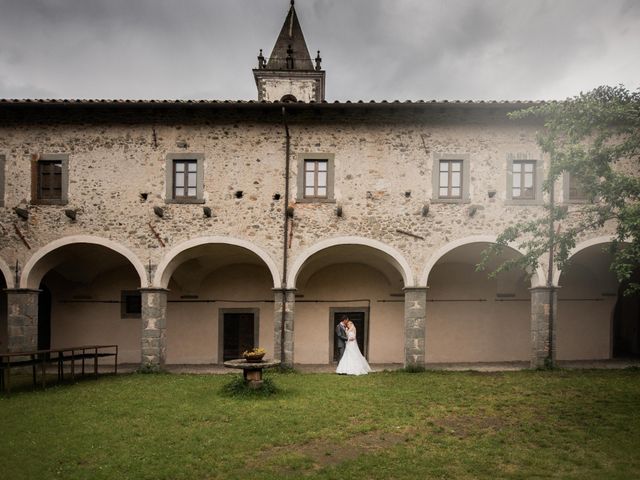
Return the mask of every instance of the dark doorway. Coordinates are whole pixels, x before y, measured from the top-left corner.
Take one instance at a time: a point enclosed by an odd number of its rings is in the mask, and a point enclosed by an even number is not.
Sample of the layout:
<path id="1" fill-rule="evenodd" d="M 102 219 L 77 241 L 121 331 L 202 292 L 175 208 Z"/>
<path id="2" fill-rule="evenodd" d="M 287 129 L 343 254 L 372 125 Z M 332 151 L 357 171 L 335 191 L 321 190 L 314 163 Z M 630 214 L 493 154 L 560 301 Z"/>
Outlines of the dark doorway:
<path id="1" fill-rule="evenodd" d="M 614 312 L 613 327 L 613 358 L 640 358 L 640 294 L 636 293 L 632 295 L 623 295 L 627 284 L 622 284 L 619 289 L 617 301 Z M 631 276 L 631 281 L 636 283 L 640 282 L 640 268 Z"/>
<path id="2" fill-rule="evenodd" d="M 362 310 L 352 309 L 354 310 L 331 308 L 331 336 L 332 340 L 330 343 L 332 346 L 332 361 L 335 362 L 339 361 L 338 354 L 338 350 L 335 333 L 337 324 L 341 321 L 342 317 L 345 315 L 354 323 L 357 331 L 357 343 L 362 354 L 366 357 L 368 357 L 368 314 L 367 310 Z"/>
<path id="3" fill-rule="evenodd" d="M 46 350 L 51 348 L 51 314 L 52 298 L 50 290 L 42 283 L 40 286 L 40 292 L 38 296 L 38 350 Z"/>
<path id="4" fill-rule="evenodd" d="M 254 312 L 225 312 L 222 314 L 223 320 L 222 340 L 223 348 L 223 361 L 241 358 L 244 351 L 252 349 L 256 346 L 255 342 L 257 337 L 256 332 L 257 324 Z"/>

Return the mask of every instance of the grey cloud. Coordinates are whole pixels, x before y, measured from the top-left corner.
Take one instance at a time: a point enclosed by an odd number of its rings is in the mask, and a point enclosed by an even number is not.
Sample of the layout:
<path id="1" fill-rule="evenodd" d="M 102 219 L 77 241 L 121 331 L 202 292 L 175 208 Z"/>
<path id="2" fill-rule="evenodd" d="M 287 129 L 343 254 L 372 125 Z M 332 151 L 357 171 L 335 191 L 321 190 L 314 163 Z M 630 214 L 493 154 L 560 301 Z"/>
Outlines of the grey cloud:
<path id="1" fill-rule="evenodd" d="M 632 0 L 553 0 L 475 0 L 299 0 L 296 5 L 311 53 L 321 50 L 327 72 L 327 94 L 330 99 L 417 99 L 421 98 L 480 99 L 563 97 L 611 79 L 610 72 L 620 72 L 614 82 L 637 88 L 640 75 L 640 57 L 631 44 L 640 45 L 640 2 Z M 26 97 L 47 96 L 97 98 L 255 98 L 256 94 L 251 72 L 260 47 L 268 56 L 288 8 L 289 0 L 0 0 L 0 69 L 6 80 L 0 84 L 0 98 L 16 94 L 16 84 Z"/>

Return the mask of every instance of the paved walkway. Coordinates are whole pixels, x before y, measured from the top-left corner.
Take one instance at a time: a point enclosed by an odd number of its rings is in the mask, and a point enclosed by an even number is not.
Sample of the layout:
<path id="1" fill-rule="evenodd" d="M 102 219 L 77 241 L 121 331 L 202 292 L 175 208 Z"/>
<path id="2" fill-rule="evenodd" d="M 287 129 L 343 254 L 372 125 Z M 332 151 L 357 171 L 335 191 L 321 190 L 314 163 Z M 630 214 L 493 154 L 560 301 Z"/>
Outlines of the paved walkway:
<path id="1" fill-rule="evenodd" d="M 470 370 L 482 372 L 513 371 L 529 369 L 529 362 L 493 362 L 491 363 L 448 363 L 426 364 L 427 370 L 451 371 L 463 371 Z M 620 369 L 632 367 L 640 368 L 640 359 L 616 359 L 610 360 L 558 361 L 560 368 L 573 369 Z M 166 370 L 171 373 L 184 374 L 223 374 L 235 372 L 218 364 L 206 364 L 204 365 L 167 365 Z M 304 373 L 335 373 L 335 365 L 325 364 L 295 364 L 295 370 Z M 395 370 L 401 369 L 404 365 L 398 363 L 394 364 L 371 364 L 374 371 Z M 118 370 L 123 373 L 136 371 L 138 364 L 119 365 Z"/>

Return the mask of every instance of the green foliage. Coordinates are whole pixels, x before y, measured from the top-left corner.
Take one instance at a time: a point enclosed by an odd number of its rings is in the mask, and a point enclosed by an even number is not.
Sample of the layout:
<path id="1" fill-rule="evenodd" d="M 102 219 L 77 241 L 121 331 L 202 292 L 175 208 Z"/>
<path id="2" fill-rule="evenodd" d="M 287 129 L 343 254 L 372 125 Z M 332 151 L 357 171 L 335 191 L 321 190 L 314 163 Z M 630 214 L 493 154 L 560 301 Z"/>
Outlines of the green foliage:
<path id="1" fill-rule="evenodd" d="M 406 373 L 421 373 L 426 371 L 425 367 L 421 365 L 409 364 L 399 371 Z"/>
<path id="2" fill-rule="evenodd" d="M 234 375 L 230 381 L 221 387 L 221 393 L 226 396 L 245 398 L 252 398 L 267 397 L 275 394 L 279 392 L 279 390 L 271 378 L 267 376 L 263 377 L 263 386 L 259 389 L 254 389 L 250 388 L 248 382 L 244 380 L 242 376 Z"/>
<path id="3" fill-rule="evenodd" d="M 510 117 L 517 120 L 531 118 L 543 122 L 544 128 L 537 134 L 537 142 L 551 162 L 542 188 L 550 198 L 541 217 L 511 225 L 498 237 L 497 243 L 485 251 L 479 269 L 486 268 L 490 258 L 510 244 L 517 244 L 525 253 L 524 257 L 501 264 L 493 274 L 518 266 L 534 272 L 543 257 L 553 248 L 553 259 L 558 268 L 563 268 L 581 235 L 609 224 L 615 225 L 615 240 L 612 245 L 613 261 L 612 268 L 620 282 L 626 282 L 628 294 L 640 289 L 640 284 L 629 280 L 640 264 L 640 90 L 631 92 L 622 86 L 613 87 L 603 86 L 560 102 L 551 102 L 512 113 Z M 579 205 L 559 206 L 555 203 L 553 187 L 565 171 L 579 182 L 587 198 L 587 202 Z"/>

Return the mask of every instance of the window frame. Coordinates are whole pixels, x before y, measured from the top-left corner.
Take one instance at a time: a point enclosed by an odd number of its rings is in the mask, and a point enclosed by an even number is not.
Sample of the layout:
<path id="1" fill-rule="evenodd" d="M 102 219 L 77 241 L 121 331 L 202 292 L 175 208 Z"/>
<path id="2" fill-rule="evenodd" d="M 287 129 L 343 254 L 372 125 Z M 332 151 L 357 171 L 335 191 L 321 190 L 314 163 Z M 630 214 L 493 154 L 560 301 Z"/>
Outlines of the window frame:
<path id="1" fill-rule="evenodd" d="M 535 157 L 527 153 L 509 153 L 507 156 L 507 176 L 505 202 L 506 205 L 516 205 L 525 206 L 542 205 L 543 199 L 542 185 L 544 176 L 543 166 L 544 162 L 539 157 Z M 533 174 L 534 175 L 533 182 L 534 184 L 533 197 L 513 197 L 513 182 L 514 176 L 513 167 L 514 163 L 522 163 L 525 162 L 534 163 Z"/>
<path id="2" fill-rule="evenodd" d="M 432 180 L 432 203 L 470 203 L 470 155 L 457 153 L 434 153 L 433 157 Z M 457 161 L 461 162 L 461 191 L 459 197 L 440 196 L 440 167 L 442 161 L 448 162 Z M 449 171 L 449 180 L 451 177 L 451 171 Z M 449 184 L 449 192 L 452 187 Z"/>
<path id="3" fill-rule="evenodd" d="M 142 296 L 140 290 L 121 290 L 121 319 L 138 319 L 142 318 Z M 140 298 L 140 312 L 127 312 L 127 297 L 135 297 L 133 296 Z"/>
<path id="4" fill-rule="evenodd" d="M 335 154 L 327 153 L 301 153 L 297 155 L 297 165 L 298 169 L 297 178 L 297 189 L 296 202 L 301 203 L 335 203 L 334 193 L 335 173 Z M 327 174 L 326 197 L 309 196 L 305 196 L 306 176 L 306 161 L 321 161 L 323 160 L 327 162 Z M 314 187 L 317 189 L 317 185 Z"/>
<path id="5" fill-rule="evenodd" d="M 534 160 L 522 160 L 518 159 L 512 161 L 511 165 L 512 169 L 512 177 L 511 196 L 514 201 L 528 201 L 535 200 L 536 196 L 537 185 L 539 182 L 537 172 L 537 162 Z M 526 186 L 526 178 L 529 173 L 532 177 L 532 187 L 528 188 Z M 516 176 L 520 176 L 520 187 L 515 187 L 514 185 Z M 520 195 L 515 196 L 513 192 L 515 188 L 520 188 Z M 531 165 L 532 167 L 531 172 L 527 172 L 526 165 Z M 520 169 L 519 173 L 514 170 L 517 164 Z"/>
<path id="6" fill-rule="evenodd" d="M 6 157 L 4 154 L 0 154 L 0 207 L 4 207 L 5 203 L 4 201 L 5 193 L 5 171 Z"/>
<path id="7" fill-rule="evenodd" d="M 571 175 L 569 171 L 564 171 L 563 174 L 562 184 L 563 192 L 563 203 L 568 204 L 583 204 L 590 203 L 590 201 L 586 195 L 582 198 L 571 198 Z"/>
<path id="8" fill-rule="evenodd" d="M 69 164 L 69 154 L 35 154 L 32 156 L 31 171 L 31 203 L 37 205 L 64 205 L 68 204 Z M 40 198 L 40 166 L 45 163 L 53 163 L 60 162 L 61 166 L 61 193 L 60 198 Z"/>
<path id="9" fill-rule="evenodd" d="M 201 204 L 205 203 L 204 196 L 204 154 L 200 153 L 170 153 L 166 155 L 165 176 L 166 189 L 165 196 L 165 203 L 182 204 Z M 175 190 L 174 186 L 175 182 L 175 162 L 195 161 L 196 165 L 196 197 L 174 197 Z"/>

